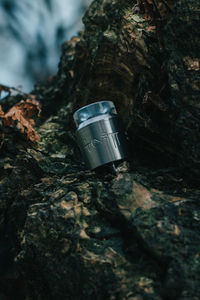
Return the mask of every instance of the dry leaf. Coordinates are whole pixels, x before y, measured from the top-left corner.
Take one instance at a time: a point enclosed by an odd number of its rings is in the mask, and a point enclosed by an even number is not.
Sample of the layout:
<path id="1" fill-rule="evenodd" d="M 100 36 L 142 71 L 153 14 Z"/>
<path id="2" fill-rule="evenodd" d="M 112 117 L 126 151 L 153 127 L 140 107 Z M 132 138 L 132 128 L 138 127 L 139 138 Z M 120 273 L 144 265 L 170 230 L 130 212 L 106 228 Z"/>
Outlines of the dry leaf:
<path id="1" fill-rule="evenodd" d="M 25 134 L 30 141 L 35 142 L 39 140 L 39 137 L 33 127 L 34 123 L 34 121 L 31 117 L 37 112 L 38 117 L 41 111 L 41 110 L 39 102 L 35 100 L 34 96 L 33 95 L 32 99 L 26 99 L 26 101 L 22 100 L 18 103 L 16 104 L 5 114 L 0 105 L 0 116 L 3 120 L 3 126 L 7 126 L 14 127 L 16 122 L 17 122 L 17 126 L 21 131 L 24 135 Z"/>
<path id="2" fill-rule="evenodd" d="M 0 104 L 0 117 L 4 118 L 2 117 L 4 117 L 4 113 Z"/>

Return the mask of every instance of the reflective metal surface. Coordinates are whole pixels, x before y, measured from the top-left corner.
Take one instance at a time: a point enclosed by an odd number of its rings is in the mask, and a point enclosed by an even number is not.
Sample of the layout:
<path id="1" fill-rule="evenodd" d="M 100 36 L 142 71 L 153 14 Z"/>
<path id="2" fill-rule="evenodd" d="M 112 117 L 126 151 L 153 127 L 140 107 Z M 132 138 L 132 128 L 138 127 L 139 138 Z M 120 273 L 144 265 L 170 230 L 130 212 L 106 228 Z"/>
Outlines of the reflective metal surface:
<path id="1" fill-rule="evenodd" d="M 75 112 L 74 117 L 75 122 L 78 127 L 77 132 L 78 144 L 81 150 L 84 159 L 87 165 L 90 169 L 94 169 L 105 164 L 115 161 L 125 159 L 128 155 L 128 151 L 127 138 L 125 134 L 120 121 L 117 115 L 113 102 L 107 101 L 103 101 L 94 103 L 82 108 Z"/>
<path id="2" fill-rule="evenodd" d="M 85 127 L 85 123 L 84 122 L 94 117 L 108 114 L 111 115 L 117 114 L 115 107 L 113 102 L 109 101 L 99 101 L 101 102 L 96 102 L 88 105 L 81 108 L 75 112 L 73 117 L 77 127 L 81 124 L 82 124 L 83 122 Z"/>

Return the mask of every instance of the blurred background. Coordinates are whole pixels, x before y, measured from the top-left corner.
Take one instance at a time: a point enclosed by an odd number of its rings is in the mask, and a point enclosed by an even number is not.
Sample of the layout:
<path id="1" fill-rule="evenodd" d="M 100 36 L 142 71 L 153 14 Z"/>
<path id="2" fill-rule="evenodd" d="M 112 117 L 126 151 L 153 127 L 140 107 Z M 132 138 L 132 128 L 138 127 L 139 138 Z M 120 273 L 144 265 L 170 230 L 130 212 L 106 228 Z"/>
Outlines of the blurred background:
<path id="1" fill-rule="evenodd" d="M 91 2 L 91 0 L 0 0 L 0 84 L 17 87 L 21 89 L 25 92 L 29 92 L 33 87 L 36 82 L 43 82 L 49 76 L 56 74 L 61 50 L 62 43 L 70 38 L 78 32 L 83 27 L 81 19 L 85 11 Z"/>

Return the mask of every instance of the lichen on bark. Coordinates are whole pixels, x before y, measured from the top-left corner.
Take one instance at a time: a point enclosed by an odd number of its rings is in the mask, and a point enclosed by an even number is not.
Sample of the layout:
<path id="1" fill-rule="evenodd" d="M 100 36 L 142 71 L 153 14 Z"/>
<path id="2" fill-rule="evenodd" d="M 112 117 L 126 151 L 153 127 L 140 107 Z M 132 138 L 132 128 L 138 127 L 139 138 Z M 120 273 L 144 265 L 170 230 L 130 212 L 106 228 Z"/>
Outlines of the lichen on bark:
<path id="1" fill-rule="evenodd" d="M 198 23 L 200 11 L 199 2 L 194 0 L 186 1 L 148 1 L 96 0 L 91 5 L 83 19 L 85 30 L 64 44 L 58 74 L 43 86 L 36 86 L 33 93 L 42 106 L 42 116 L 36 120 L 36 128 L 41 140 L 36 144 L 29 143 L 20 132 L 13 128 L 4 128 L 5 138 L 1 148 L 0 171 L 0 230 L 1 234 L 0 255 L 1 278 L 0 297 L 7 299 L 33 300 L 48 299 L 127 299 L 131 300 L 154 299 L 200 299 L 199 281 L 200 277 L 199 242 L 200 211 L 198 203 L 199 197 L 199 139 L 199 54 Z M 81 159 L 76 143 L 72 114 L 75 109 L 97 100 L 109 100 L 114 101 L 126 127 L 131 143 L 131 157 L 129 163 L 122 163 L 117 169 L 117 174 L 98 174 L 87 170 Z M 4 111 L 18 101 L 20 96 L 9 97 L 1 102 Z"/>

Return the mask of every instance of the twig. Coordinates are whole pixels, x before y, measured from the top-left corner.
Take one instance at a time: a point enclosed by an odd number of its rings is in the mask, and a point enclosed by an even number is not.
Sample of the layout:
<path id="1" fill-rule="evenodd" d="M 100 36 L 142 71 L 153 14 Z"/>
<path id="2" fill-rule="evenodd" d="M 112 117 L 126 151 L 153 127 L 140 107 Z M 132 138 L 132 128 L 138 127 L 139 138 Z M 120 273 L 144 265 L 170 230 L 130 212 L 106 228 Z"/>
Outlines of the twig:
<path id="1" fill-rule="evenodd" d="M 11 87 L 1 84 L 0 85 L 0 94 L 1 96 L 1 91 L 4 91 L 10 93 L 12 89 L 14 91 L 15 91 L 21 95 L 23 95 L 23 96 L 28 98 L 29 96 L 30 98 L 31 94 L 28 94 L 23 92 L 19 89 L 15 87 Z"/>

